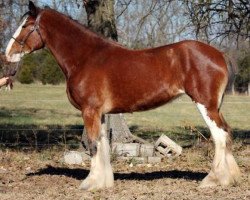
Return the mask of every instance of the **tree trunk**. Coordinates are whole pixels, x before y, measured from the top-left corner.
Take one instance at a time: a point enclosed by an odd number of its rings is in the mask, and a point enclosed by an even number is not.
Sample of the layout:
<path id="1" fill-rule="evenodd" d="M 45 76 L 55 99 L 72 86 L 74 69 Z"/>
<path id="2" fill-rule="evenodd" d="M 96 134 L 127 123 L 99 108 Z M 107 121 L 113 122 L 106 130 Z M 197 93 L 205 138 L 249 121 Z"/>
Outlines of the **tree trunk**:
<path id="1" fill-rule="evenodd" d="M 118 38 L 115 21 L 114 10 L 114 0 L 83 0 L 83 1 L 87 15 L 88 25 L 91 30 L 100 34 L 108 38 L 112 39 L 116 41 L 118 40 Z M 110 141 L 111 142 L 117 141 L 122 142 L 128 141 L 131 135 L 130 131 L 126 123 L 124 116 L 121 114 L 110 114 L 105 116 L 105 120 L 107 124 Z"/>
<path id="2" fill-rule="evenodd" d="M 85 9 L 87 13 L 88 27 L 95 32 L 99 33 L 108 38 L 110 38 L 116 41 L 118 40 L 118 38 L 115 21 L 114 12 L 114 0 L 84 0 Z"/>

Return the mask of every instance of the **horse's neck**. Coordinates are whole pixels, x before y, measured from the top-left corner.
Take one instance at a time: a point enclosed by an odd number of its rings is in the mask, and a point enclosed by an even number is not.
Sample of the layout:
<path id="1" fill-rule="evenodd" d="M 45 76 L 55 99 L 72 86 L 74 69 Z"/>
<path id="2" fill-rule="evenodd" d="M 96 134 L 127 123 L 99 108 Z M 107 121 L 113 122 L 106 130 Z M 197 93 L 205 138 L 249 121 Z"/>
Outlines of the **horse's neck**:
<path id="1" fill-rule="evenodd" d="M 58 20 L 58 16 L 52 19 L 51 17 L 44 21 L 43 28 L 43 34 L 45 38 L 46 47 L 51 51 L 61 68 L 67 78 L 69 78 L 73 71 L 77 69 L 78 65 L 88 58 L 89 53 L 100 46 L 105 44 L 105 41 L 89 31 L 75 22 L 73 22 L 63 16 L 58 15 L 62 18 Z"/>

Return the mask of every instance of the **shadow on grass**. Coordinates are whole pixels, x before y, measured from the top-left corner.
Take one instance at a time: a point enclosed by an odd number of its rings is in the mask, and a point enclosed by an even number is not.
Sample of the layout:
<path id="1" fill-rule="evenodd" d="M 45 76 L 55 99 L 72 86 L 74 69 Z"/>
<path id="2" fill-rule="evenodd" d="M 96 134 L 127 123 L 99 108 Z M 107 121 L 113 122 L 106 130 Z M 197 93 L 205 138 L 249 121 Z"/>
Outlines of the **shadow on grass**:
<path id="1" fill-rule="evenodd" d="M 11 149 L 26 150 L 41 150 L 49 148 L 56 146 L 57 147 L 66 147 L 70 149 L 75 149 L 79 148 L 82 134 L 83 130 L 83 126 L 78 125 L 64 126 L 53 125 L 43 126 L 39 126 L 31 124 L 32 125 L 26 125 L 4 124 L 5 125 L 0 124 L 0 148 L 4 149 L 5 148 Z"/>
<path id="2" fill-rule="evenodd" d="M 144 139 L 152 142 L 157 140 L 163 133 L 175 141 L 183 147 L 189 147 L 195 144 L 200 139 L 204 139 L 203 136 L 208 139 L 209 139 L 211 134 L 210 133 L 209 129 L 207 127 L 199 126 L 192 127 L 188 126 L 178 126 L 171 130 L 163 130 L 161 129 L 157 130 L 147 129 L 143 129 L 138 126 L 134 126 L 136 125 L 130 127 L 131 132 L 136 135 Z M 250 130 L 233 129 L 232 133 L 234 140 L 238 141 L 242 141 L 243 143 L 250 144 Z M 202 137 L 201 134 L 203 135 Z"/>
<path id="3" fill-rule="evenodd" d="M 138 172 L 125 173 L 117 172 L 119 173 L 114 173 L 114 179 L 117 180 L 154 180 L 167 178 L 176 179 L 195 180 L 199 181 L 203 179 L 203 178 L 208 174 L 203 172 L 183 171 L 176 170 L 173 170 L 169 171 L 157 171 L 153 172 L 137 173 Z M 47 166 L 48 167 L 39 170 L 38 172 L 26 174 L 27 177 L 35 176 L 50 175 L 56 175 L 60 176 L 63 175 L 65 176 L 74 178 L 78 180 L 82 180 L 86 178 L 89 172 L 88 170 L 80 169 L 79 168 L 75 169 L 63 168 L 59 167 Z"/>
<path id="4" fill-rule="evenodd" d="M 71 125 L 67 126 L 53 125 L 40 125 L 36 124 L 36 119 L 51 119 L 51 123 L 59 121 L 60 124 L 62 118 L 69 118 L 73 116 L 75 117 L 79 114 L 70 114 L 61 110 L 47 109 L 27 108 L 11 109 L 7 109 L 1 106 L 0 113 L 0 148 L 4 149 L 5 148 L 15 149 L 22 150 L 40 150 L 53 147 L 67 147 L 75 149 L 79 148 L 81 137 L 83 130 L 83 125 Z M 23 124 L 19 125 L 21 121 Z"/>
<path id="5" fill-rule="evenodd" d="M 39 150 L 47 149 L 53 147 L 59 148 L 76 149 L 80 147 L 80 143 L 83 130 L 83 126 L 79 125 L 63 126 L 53 125 L 43 126 L 43 127 L 31 124 L 30 125 L 0 124 L 0 148 L 3 149 L 7 148 L 11 149 L 24 150 Z M 210 138 L 210 134 L 208 129 L 203 127 L 197 127 L 193 130 L 187 127 L 177 127 L 173 130 L 155 130 L 151 129 L 147 130 L 139 128 L 135 126 L 130 127 L 132 133 L 150 142 L 154 143 L 158 139 L 160 135 L 164 134 L 171 138 L 183 147 L 190 147 L 198 143 L 199 139 L 203 139 L 199 133 L 202 133 L 206 138 Z M 245 144 L 250 144 L 250 130 L 240 130 L 236 129 L 232 131 L 234 137 L 237 141 L 241 141 Z"/>

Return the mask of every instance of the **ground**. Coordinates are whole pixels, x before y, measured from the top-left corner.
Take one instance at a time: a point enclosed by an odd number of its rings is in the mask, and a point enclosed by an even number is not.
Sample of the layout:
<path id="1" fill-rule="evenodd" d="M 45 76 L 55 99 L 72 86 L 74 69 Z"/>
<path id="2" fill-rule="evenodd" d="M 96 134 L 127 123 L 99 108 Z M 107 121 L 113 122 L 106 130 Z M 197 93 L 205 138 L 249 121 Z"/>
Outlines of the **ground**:
<path id="1" fill-rule="evenodd" d="M 234 154 L 242 172 L 242 180 L 239 184 L 228 187 L 220 187 L 205 189 L 198 189 L 199 184 L 209 171 L 211 166 L 213 154 L 211 141 L 208 146 L 201 135 L 202 134 L 209 138 L 209 132 L 194 104 L 187 96 L 183 96 L 171 103 L 157 109 L 141 113 L 125 114 L 126 119 L 132 132 L 153 143 L 161 134 L 165 134 L 184 148 L 183 154 L 176 159 L 172 160 L 165 159 L 161 164 L 142 165 L 137 163 L 132 159 L 128 162 L 114 160 L 112 164 L 115 172 L 115 184 L 113 188 L 89 192 L 79 190 L 78 187 L 89 171 L 89 162 L 82 166 L 72 166 L 64 165 L 61 160 L 65 149 L 78 148 L 83 126 L 80 112 L 75 109 L 68 101 L 65 91 L 65 84 L 56 86 L 36 84 L 26 85 L 16 84 L 11 92 L 0 91 L 0 200 L 17 200 L 44 199 L 49 200 L 60 199 L 113 199 L 117 200 L 128 199 L 149 199 L 153 200 L 170 199 L 200 199 L 238 199 L 250 199 L 250 143 L 249 139 L 250 133 L 249 113 L 250 105 L 250 97 L 242 95 L 225 95 L 222 111 L 225 118 L 233 129 L 233 135 L 236 140 L 234 147 Z"/>
<path id="2" fill-rule="evenodd" d="M 172 199 L 202 199 L 250 199 L 250 147 L 241 143 L 237 143 L 234 148 L 236 157 L 241 169 L 242 175 L 242 179 L 240 183 L 229 187 L 221 187 L 202 189 L 198 188 L 200 182 L 209 171 L 212 155 L 206 151 L 210 148 L 200 146 L 184 149 L 183 154 L 178 158 L 172 160 L 166 159 L 160 164 L 139 164 L 134 162 L 133 159 L 129 161 L 113 161 L 113 166 L 115 174 L 115 187 L 97 191 L 84 191 L 77 189 L 81 182 L 88 175 L 89 164 L 88 162 L 81 166 L 72 166 L 64 165 L 61 159 L 63 156 L 63 151 L 53 150 L 44 150 L 41 152 L 29 152 L 6 150 L 0 152 L 0 199 L 3 200 L 23 199 L 21 200 L 36 199 L 100 199 Z"/>

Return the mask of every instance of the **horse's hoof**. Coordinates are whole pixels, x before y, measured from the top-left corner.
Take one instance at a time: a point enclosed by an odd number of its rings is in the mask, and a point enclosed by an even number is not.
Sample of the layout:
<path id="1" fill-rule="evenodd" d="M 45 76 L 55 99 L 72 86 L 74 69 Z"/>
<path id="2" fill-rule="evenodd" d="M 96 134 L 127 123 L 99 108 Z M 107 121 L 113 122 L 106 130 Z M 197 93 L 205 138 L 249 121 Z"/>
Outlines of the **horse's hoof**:
<path id="1" fill-rule="evenodd" d="M 89 190 L 90 186 L 87 184 L 85 184 L 81 183 L 79 187 L 79 189 L 84 190 Z"/>
<path id="2" fill-rule="evenodd" d="M 203 179 L 199 187 L 201 188 L 210 187 L 214 187 L 218 185 L 224 186 L 228 186 L 235 183 L 236 182 L 229 172 L 226 173 L 226 169 L 225 168 L 224 173 L 220 173 L 218 172 L 216 173 L 212 171 Z"/>
<path id="3" fill-rule="evenodd" d="M 212 171 L 204 178 L 199 186 L 199 188 L 201 188 L 214 187 L 218 185 L 218 183 L 217 178 L 216 178 L 214 173 Z"/>
<path id="4" fill-rule="evenodd" d="M 202 188 L 214 187 L 217 186 L 216 182 L 212 181 L 203 180 L 199 186 L 197 187 Z"/>
<path id="5" fill-rule="evenodd" d="M 80 184 L 79 189 L 84 190 L 90 191 L 93 190 L 97 190 L 101 189 L 108 188 L 112 187 L 114 184 L 113 175 L 112 173 L 112 177 L 109 178 L 111 179 L 102 180 L 98 180 L 92 178 L 94 177 L 90 178 L 87 178 Z"/>
<path id="6" fill-rule="evenodd" d="M 100 185 L 99 187 L 95 182 L 95 181 L 88 179 L 85 180 L 80 184 L 79 189 L 83 190 L 87 190 L 88 191 L 93 190 L 100 189 Z"/>

